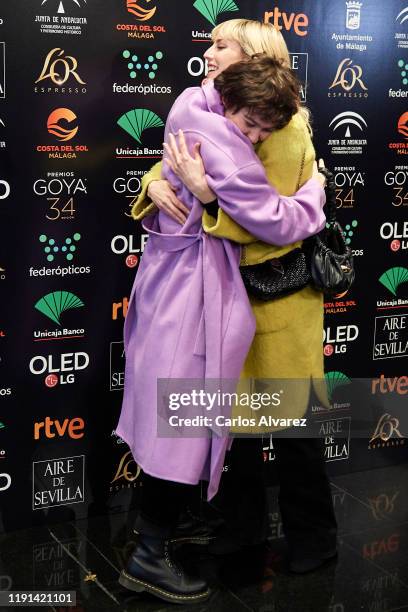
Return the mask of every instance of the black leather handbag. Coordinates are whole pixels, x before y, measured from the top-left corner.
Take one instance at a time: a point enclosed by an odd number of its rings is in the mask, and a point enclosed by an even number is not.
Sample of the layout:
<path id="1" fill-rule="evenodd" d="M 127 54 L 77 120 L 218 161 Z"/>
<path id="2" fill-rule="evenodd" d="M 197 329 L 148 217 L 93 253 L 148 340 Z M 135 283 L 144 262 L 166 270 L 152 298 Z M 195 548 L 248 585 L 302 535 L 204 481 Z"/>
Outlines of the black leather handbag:
<path id="1" fill-rule="evenodd" d="M 329 295 L 335 295 L 348 290 L 353 282 L 355 275 L 351 250 L 346 244 L 343 232 L 336 218 L 335 186 L 333 174 L 325 168 L 318 169 L 326 178 L 326 215 L 327 221 L 326 228 L 317 235 L 305 240 L 301 248 L 296 248 L 281 257 L 268 260 L 259 264 L 241 266 L 240 271 L 245 286 L 248 293 L 260 300 L 267 301 L 288 295 L 304 288 L 309 284 Z M 304 162 L 302 162 L 301 173 L 302 174 Z"/>

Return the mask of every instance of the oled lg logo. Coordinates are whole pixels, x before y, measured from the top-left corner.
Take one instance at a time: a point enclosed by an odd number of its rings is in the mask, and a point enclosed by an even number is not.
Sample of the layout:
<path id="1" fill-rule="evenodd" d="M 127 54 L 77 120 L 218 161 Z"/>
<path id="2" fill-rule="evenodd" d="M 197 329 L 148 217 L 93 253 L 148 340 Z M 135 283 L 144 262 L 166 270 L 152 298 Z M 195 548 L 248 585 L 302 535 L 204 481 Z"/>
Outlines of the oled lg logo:
<path id="1" fill-rule="evenodd" d="M 386 222 L 381 225 L 380 230 L 380 237 L 384 240 L 389 240 L 391 241 L 389 245 L 392 252 L 397 252 L 401 249 L 402 250 L 408 250 L 408 221 L 400 222 L 396 221 L 394 222 Z"/>
<path id="2" fill-rule="evenodd" d="M 3 200 L 7 198 L 10 194 L 10 186 L 8 182 L 4 180 L 0 180 L 0 200 Z"/>
<path id="3" fill-rule="evenodd" d="M 76 372 L 85 370 L 88 366 L 90 361 L 88 353 L 82 352 L 67 353 L 57 356 L 51 355 L 45 356 L 39 355 L 34 357 L 30 360 L 29 367 L 30 372 L 34 375 L 45 375 L 44 382 L 48 388 L 52 388 L 58 385 L 71 384 L 75 382 L 76 378 Z"/>
<path id="4" fill-rule="evenodd" d="M 119 255 L 127 254 L 125 260 L 126 265 L 131 268 L 136 267 L 139 262 L 139 257 L 143 252 L 148 238 L 148 234 L 142 234 L 139 239 L 132 235 L 127 236 L 121 235 L 114 236 L 111 241 L 111 249 L 114 254 Z"/>
<path id="5" fill-rule="evenodd" d="M 58 419 L 52 419 L 48 416 L 42 421 L 34 423 L 34 439 L 38 440 L 43 437 L 50 439 L 57 437 L 63 438 L 66 434 L 70 439 L 79 439 L 83 438 L 85 424 L 83 419 L 79 417 L 71 418 L 65 418 L 62 422 Z"/>
<path id="6" fill-rule="evenodd" d="M 11 485 L 11 476 L 7 473 L 0 473 L 0 492 L 2 492 L 8 489 Z"/>
<path id="7" fill-rule="evenodd" d="M 359 337 L 359 329 L 357 325 L 340 325 L 335 327 L 328 327 L 324 330 L 323 337 L 324 348 L 323 351 L 325 356 L 330 356 L 334 354 L 343 354 L 347 352 L 348 347 L 348 343 L 354 342 Z"/>

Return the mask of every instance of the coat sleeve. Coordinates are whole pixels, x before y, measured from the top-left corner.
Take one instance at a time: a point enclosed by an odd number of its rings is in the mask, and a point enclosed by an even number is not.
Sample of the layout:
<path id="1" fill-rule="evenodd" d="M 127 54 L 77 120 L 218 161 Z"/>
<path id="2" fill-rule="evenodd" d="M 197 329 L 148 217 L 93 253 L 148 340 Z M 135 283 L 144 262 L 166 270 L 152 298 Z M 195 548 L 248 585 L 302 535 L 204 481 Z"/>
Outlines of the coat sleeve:
<path id="1" fill-rule="evenodd" d="M 263 241 L 277 245 L 282 246 L 301 240 L 322 230 L 325 224 L 325 217 L 323 210 L 325 199 L 324 191 L 316 179 L 311 179 L 291 197 L 279 195 L 275 188 L 270 185 L 260 162 L 254 162 L 239 168 L 221 182 L 207 173 L 207 178 L 209 186 L 217 196 L 219 205 L 232 219 L 248 232 Z"/>
<path id="2" fill-rule="evenodd" d="M 141 183 L 141 190 L 135 203 L 132 208 L 131 213 L 132 218 L 137 221 L 141 220 L 150 214 L 156 211 L 157 209 L 154 203 L 150 201 L 147 195 L 147 190 L 150 183 L 156 180 L 160 180 L 162 177 L 162 161 L 155 164 L 143 177 Z"/>

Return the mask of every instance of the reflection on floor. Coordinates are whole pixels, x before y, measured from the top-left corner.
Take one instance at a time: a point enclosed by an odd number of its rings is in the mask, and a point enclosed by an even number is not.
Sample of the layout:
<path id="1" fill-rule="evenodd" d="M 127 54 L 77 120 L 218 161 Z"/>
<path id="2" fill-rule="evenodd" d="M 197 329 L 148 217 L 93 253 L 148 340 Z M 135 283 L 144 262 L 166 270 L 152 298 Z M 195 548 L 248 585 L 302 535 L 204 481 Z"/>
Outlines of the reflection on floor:
<path id="1" fill-rule="evenodd" d="M 276 491 L 271 490 L 268 548 L 246 549 L 226 557 L 211 557 L 205 547 L 185 546 L 178 551 L 182 559 L 208 579 L 214 590 L 212 598 L 204 604 L 190 607 L 197 612 L 207 610 L 215 612 L 252 610 L 262 612 L 354 612 L 358 611 L 385 612 L 408 609 L 408 464 L 336 477 L 332 480 L 333 497 L 339 525 L 339 559 L 313 573 L 302 576 L 289 575 L 285 566 L 285 549 L 276 502 Z M 92 519 L 18 531 L 0 537 L 0 590 L 75 590 L 77 594 L 77 610 L 96 610 L 159 611 L 175 609 L 174 605 L 164 603 L 146 594 L 134 595 L 118 585 L 117 578 L 133 547 L 132 527 L 134 516 L 123 514 L 92 518 Z"/>

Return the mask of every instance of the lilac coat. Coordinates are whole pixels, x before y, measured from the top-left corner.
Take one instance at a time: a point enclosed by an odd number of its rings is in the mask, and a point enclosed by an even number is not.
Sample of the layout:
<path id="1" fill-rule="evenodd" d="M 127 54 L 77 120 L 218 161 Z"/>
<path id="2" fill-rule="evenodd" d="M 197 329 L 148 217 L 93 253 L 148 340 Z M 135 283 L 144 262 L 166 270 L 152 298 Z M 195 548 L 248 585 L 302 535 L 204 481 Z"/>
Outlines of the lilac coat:
<path id="1" fill-rule="evenodd" d="M 208 500 L 217 492 L 229 438 L 219 437 L 213 432 L 208 438 L 165 438 L 157 436 L 157 393 L 156 382 L 158 378 L 238 379 L 255 332 L 255 321 L 239 271 L 240 247 L 236 244 L 207 235 L 201 230 L 202 205 L 184 186 L 165 163 L 163 173 L 177 189 L 177 195 L 191 210 L 183 227 L 161 211 L 143 222 L 149 238 L 132 290 L 125 326 L 126 371 L 123 405 L 116 432 L 129 445 L 135 460 L 147 474 L 160 478 L 194 485 L 201 479 L 209 479 Z M 263 168 L 249 140 L 225 117 L 218 93 L 211 82 L 200 88 L 196 87 L 185 90 L 174 103 L 167 120 L 165 135 L 183 129 L 190 149 L 194 143 L 199 141 L 209 184 L 218 197 L 219 205 L 244 228 L 261 239 L 280 245 L 292 243 L 319 231 L 326 223 L 323 212 L 324 194 L 317 180 L 310 180 L 292 197 L 281 197 L 268 182 Z"/>

